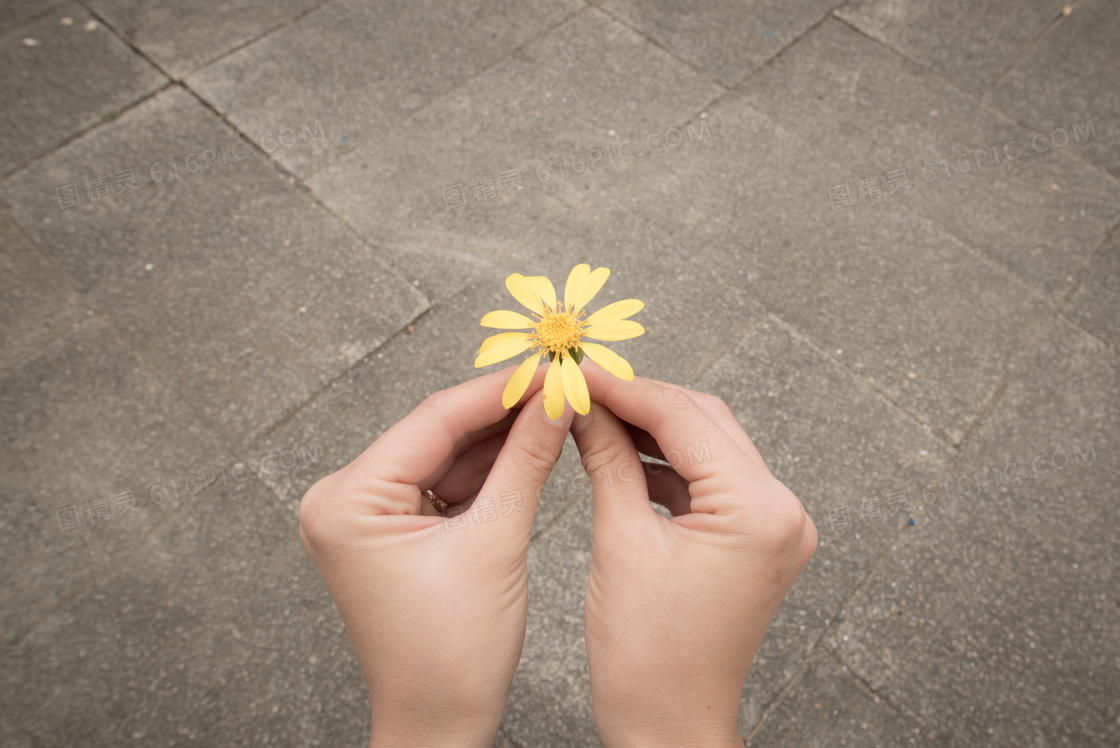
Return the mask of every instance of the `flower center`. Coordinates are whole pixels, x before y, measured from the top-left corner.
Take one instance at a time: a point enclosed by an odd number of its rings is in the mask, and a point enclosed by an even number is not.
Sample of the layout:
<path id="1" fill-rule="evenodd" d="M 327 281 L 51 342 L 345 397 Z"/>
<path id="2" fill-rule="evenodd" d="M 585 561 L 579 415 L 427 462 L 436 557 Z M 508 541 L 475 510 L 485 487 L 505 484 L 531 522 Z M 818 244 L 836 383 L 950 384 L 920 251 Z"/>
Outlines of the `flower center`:
<path id="1" fill-rule="evenodd" d="M 555 312 L 547 311 L 536 325 L 537 345 L 547 351 L 554 353 L 564 352 L 577 347 L 584 333 L 581 320 L 569 312 Z"/>

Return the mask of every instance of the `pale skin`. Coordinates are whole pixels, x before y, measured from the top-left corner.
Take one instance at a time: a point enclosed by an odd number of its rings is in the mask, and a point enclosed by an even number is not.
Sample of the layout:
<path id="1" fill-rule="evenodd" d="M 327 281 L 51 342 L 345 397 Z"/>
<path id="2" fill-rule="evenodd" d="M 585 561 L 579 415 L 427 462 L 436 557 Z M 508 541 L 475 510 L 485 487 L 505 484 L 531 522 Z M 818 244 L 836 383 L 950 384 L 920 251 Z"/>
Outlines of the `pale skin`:
<path id="1" fill-rule="evenodd" d="M 589 475 L 628 475 L 628 480 L 594 480 L 593 556 L 585 603 L 585 634 L 595 720 L 604 746 L 743 746 L 736 728 L 739 700 L 751 662 L 776 610 L 817 546 L 816 530 L 797 497 L 771 475 L 753 444 L 720 399 L 651 380 L 621 381 L 587 360 L 582 364 L 592 401 L 589 415 L 573 415 L 570 404 L 555 422 L 545 415 L 541 393 L 546 367 L 541 367 L 513 412 L 501 407 L 501 392 L 513 368 L 487 375 L 434 395 L 388 431 L 350 465 L 314 484 L 300 506 L 301 536 L 341 612 L 369 687 L 372 707 L 371 746 L 493 746 L 524 640 L 528 589 L 526 555 L 538 497 L 570 428 Z M 429 488 L 453 505 L 465 501 L 467 526 L 451 531 L 421 491 Z M 635 471 L 641 455 L 696 455 L 705 441 L 704 459 Z M 495 513 L 490 521 L 473 522 L 486 503 L 474 497 L 494 497 Z M 670 509 L 672 520 L 653 511 L 651 500 Z"/>

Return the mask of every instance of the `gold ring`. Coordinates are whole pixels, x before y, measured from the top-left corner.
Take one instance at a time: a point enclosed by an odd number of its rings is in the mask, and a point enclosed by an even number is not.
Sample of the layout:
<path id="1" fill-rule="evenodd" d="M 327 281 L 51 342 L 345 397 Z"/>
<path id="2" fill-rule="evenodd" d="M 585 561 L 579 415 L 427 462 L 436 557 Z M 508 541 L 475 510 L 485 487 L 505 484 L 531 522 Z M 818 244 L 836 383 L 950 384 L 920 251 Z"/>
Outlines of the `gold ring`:
<path id="1" fill-rule="evenodd" d="M 438 496 L 431 490 L 428 489 L 423 491 L 424 496 L 428 499 L 439 512 L 445 512 L 450 506 L 446 501 Z"/>

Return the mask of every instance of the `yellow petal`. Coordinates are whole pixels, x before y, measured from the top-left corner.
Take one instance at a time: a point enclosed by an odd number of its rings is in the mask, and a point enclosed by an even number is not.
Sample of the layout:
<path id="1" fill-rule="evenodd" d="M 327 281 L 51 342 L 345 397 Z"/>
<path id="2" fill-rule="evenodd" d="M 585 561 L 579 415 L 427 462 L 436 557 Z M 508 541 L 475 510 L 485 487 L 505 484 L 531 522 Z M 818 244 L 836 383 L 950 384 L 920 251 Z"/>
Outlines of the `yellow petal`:
<path id="1" fill-rule="evenodd" d="M 544 311 L 540 296 L 529 280 L 520 274 L 515 273 L 507 277 L 506 286 L 515 299 L 531 311 L 543 315 Z"/>
<path id="2" fill-rule="evenodd" d="M 590 403 L 589 394 L 585 378 L 578 365 L 570 356 L 565 356 L 561 369 L 561 376 L 564 393 L 576 412 L 585 415 L 589 413 Z"/>
<path id="3" fill-rule="evenodd" d="M 543 301 L 546 307 L 554 311 L 557 309 L 557 301 L 554 287 L 550 280 L 544 276 L 532 276 L 525 279 L 532 285 L 534 290 Z"/>
<path id="4" fill-rule="evenodd" d="M 502 401 L 504 408 L 508 409 L 517 403 L 524 394 L 532 379 L 543 352 L 543 350 L 525 360 L 512 375 L 503 392 Z"/>
<path id="5" fill-rule="evenodd" d="M 503 310 L 498 310 L 487 313 L 482 319 L 480 324 L 485 327 L 489 327 L 499 329 L 526 329 L 534 326 L 534 321 L 523 315 L 516 312 Z"/>
<path id="6" fill-rule="evenodd" d="M 606 341 L 619 341 L 636 337 L 644 333 L 644 329 L 639 323 L 629 320 L 620 320 L 611 322 L 599 323 L 587 329 L 586 336 L 594 339 Z"/>
<path id="7" fill-rule="evenodd" d="M 564 407 L 564 390 L 561 378 L 561 364 L 558 357 L 551 362 L 546 375 L 543 394 L 545 410 L 550 419 L 555 420 L 562 415 Z"/>
<path id="8" fill-rule="evenodd" d="M 581 347 L 587 357 L 615 376 L 627 381 L 632 381 L 634 377 L 633 369 L 625 359 L 604 346 L 586 341 L 581 341 Z"/>
<path id="9" fill-rule="evenodd" d="M 610 272 L 609 268 L 601 267 L 591 272 L 588 278 L 580 289 L 575 302 L 575 306 L 572 311 L 576 313 L 592 300 L 595 295 L 599 292 L 609 276 Z"/>
<path id="10" fill-rule="evenodd" d="M 570 273 L 565 286 L 564 297 L 565 307 L 569 310 L 573 309 L 579 291 L 586 282 L 591 272 L 588 264 L 584 263 L 575 266 Z"/>
<path id="11" fill-rule="evenodd" d="M 529 348 L 531 344 L 531 338 L 528 334 L 521 332 L 508 332 L 494 335 L 486 339 L 480 347 L 478 356 L 475 362 L 475 368 L 481 368 L 505 360 L 521 353 Z"/>
<path id="12" fill-rule="evenodd" d="M 644 308 L 644 302 L 636 299 L 629 299 L 612 303 L 590 315 L 586 320 L 585 325 L 623 320 L 631 316 Z"/>

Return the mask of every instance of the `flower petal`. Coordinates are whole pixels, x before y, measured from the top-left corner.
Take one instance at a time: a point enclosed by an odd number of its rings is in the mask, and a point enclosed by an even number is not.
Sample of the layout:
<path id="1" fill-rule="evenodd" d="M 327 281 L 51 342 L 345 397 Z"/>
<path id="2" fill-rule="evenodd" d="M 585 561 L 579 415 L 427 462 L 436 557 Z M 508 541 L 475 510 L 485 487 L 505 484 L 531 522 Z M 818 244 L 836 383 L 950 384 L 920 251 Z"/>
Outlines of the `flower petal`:
<path id="1" fill-rule="evenodd" d="M 575 307 L 571 310 L 577 314 L 599 292 L 609 276 L 610 272 L 609 268 L 601 267 L 591 272 L 588 278 L 582 286 L 575 300 Z"/>
<path id="2" fill-rule="evenodd" d="M 541 314 L 545 313 L 539 294 L 529 280 L 520 274 L 514 273 L 507 277 L 506 286 L 515 299 L 531 311 Z"/>
<path id="3" fill-rule="evenodd" d="M 623 358 L 604 346 L 586 341 L 581 341 L 581 347 L 587 357 L 618 378 L 628 381 L 634 380 L 634 372 L 630 364 Z"/>
<path id="4" fill-rule="evenodd" d="M 584 263 L 575 266 L 570 273 L 565 286 L 564 299 L 566 309 L 570 311 L 574 308 L 575 302 L 580 290 L 587 280 L 591 272 L 588 264 Z"/>
<path id="5" fill-rule="evenodd" d="M 524 361 L 513 374 L 504 389 L 502 399 L 503 407 L 508 409 L 517 403 L 524 394 L 532 379 L 543 351 L 539 351 Z"/>
<path id="6" fill-rule="evenodd" d="M 507 332 L 494 335 L 486 339 L 480 347 L 478 356 L 475 362 L 475 368 L 481 368 L 505 360 L 521 353 L 529 348 L 531 344 L 531 336 L 522 332 Z"/>
<path id="7" fill-rule="evenodd" d="M 547 308 L 555 311 L 557 307 L 557 301 L 554 287 L 550 280 L 544 276 L 531 276 L 526 279 L 532 286 Z"/>
<path id="8" fill-rule="evenodd" d="M 604 323 L 598 323 L 586 330 L 586 336 L 594 339 L 606 341 L 619 341 L 636 337 L 644 333 L 644 329 L 639 323 L 629 320 L 622 320 Z"/>
<path id="9" fill-rule="evenodd" d="M 561 378 L 561 363 L 558 355 L 550 364 L 545 380 L 543 394 L 545 410 L 550 419 L 556 420 L 563 414 L 564 404 L 564 390 Z"/>
<path id="10" fill-rule="evenodd" d="M 644 308 L 644 302 L 636 299 L 627 299 L 610 304 L 590 315 L 585 321 L 585 325 L 623 320 L 631 316 Z"/>
<path id="11" fill-rule="evenodd" d="M 570 356 L 565 356 L 561 369 L 561 376 L 564 393 L 576 412 L 585 415 L 589 413 L 590 403 L 589 394 L 585 378 L 578 365 Z"/>
<path id="12" fill-rule="evenodd" d="M 480 322 L 481 326 L 499 329 L 526 329 L 534 326 L 534 321 L 527 317 L 517 312 L 502 310 L 498 310 L 487 313 Z"/>

